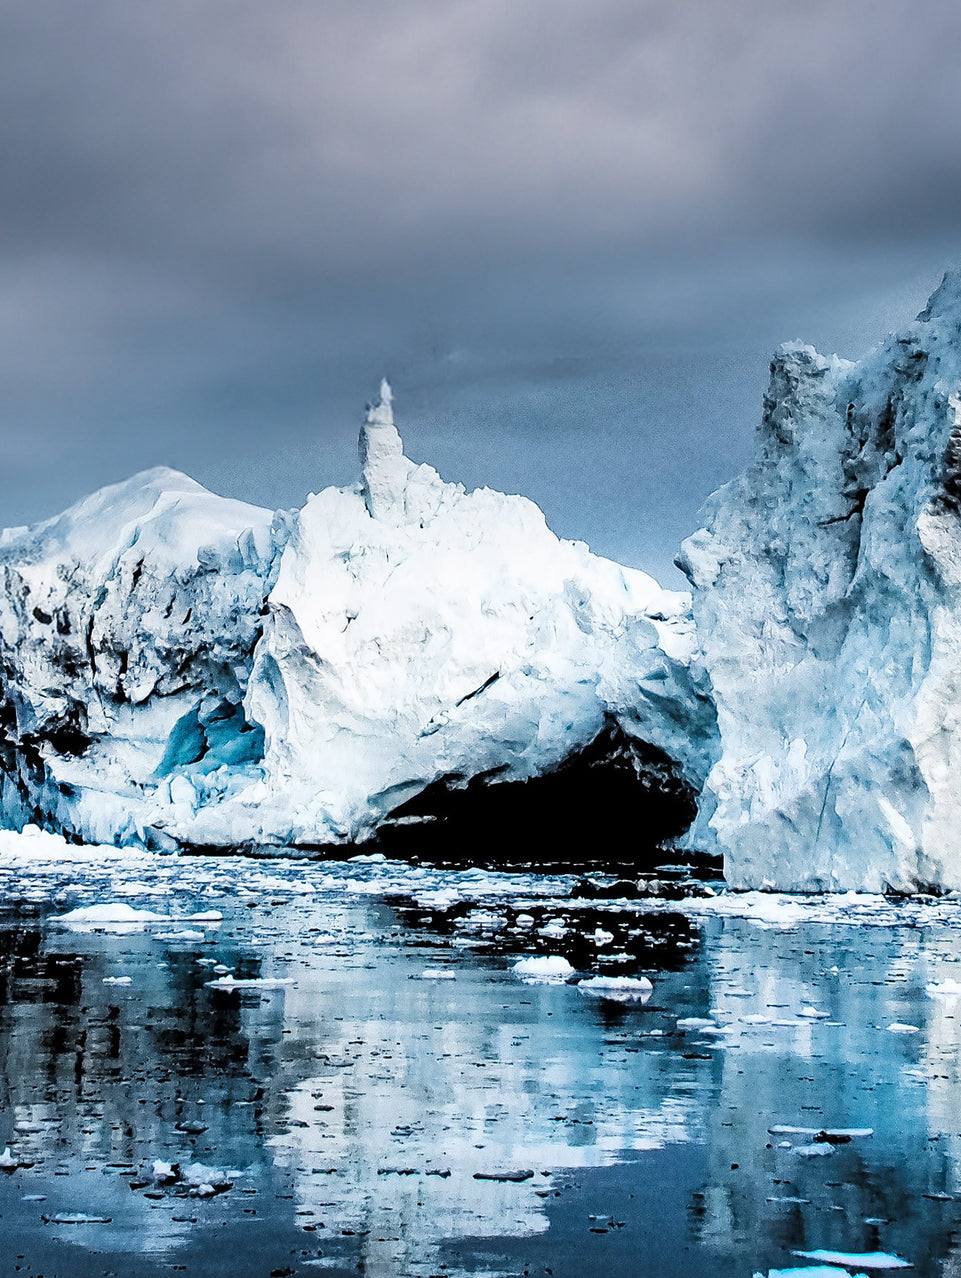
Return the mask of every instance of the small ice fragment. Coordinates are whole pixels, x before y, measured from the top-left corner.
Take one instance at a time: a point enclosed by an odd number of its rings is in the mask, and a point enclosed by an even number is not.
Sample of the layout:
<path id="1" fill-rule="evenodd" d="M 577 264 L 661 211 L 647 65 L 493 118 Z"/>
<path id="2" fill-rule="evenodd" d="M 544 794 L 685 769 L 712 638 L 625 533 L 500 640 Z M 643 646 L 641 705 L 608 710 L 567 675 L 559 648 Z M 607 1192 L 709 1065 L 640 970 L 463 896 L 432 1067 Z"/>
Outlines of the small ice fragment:
<path id="1" fill-rule="evenodd" d="M 614 934 L 606 931 L 597 925 L 592 938 L 596 946 L 601 947 L 607 945 L 614 939 Z"/>
<path id="2" fill-rule="evenodd" d="M 429 968 L 422 971 L 420 979 L 425 980 L 452 980 L 456 979 L 456 975 L 454 971 L 443 969 L 431 969 Z"/>
<path id="3" fill-rule="evenodd" d="M 11 1154 L 9 1146 L 6 1146 L 0 1158 L 0 1171 L 12 1172 L 20 1166 L 19 1160 Z"/>
<path id="4" fill-rule="evenodd" d="M 866 1274 L 846 1274 L 837 1268 L 823 1265 L 815 1265 L 773 1270 L 768 1271 L 767 1278 L 867 1278 Z M 753 1278 L 766 1278 L 762 1273 L 756 1273 Z"/>
<path id="5" fill-rule="evenodd" d="M 679 1019 L 676 1023 L 676 1029 L 681 1031 L 696 1030 L 702 1030 L 714 1026 L 714 1021 L 710 1019 L 693 1016 Z"/>
<path id="6" fill-rule="evenodd" d="M 822 1250 L 804 1251 L 796 1250 L 791 1253 L 801 1258 L 813 1260 L 850 1269 L 858 1268 L 868 1271 L 877 1271 L 913 1268 L 912 1264 L 895 1255 L 881 1252 L 855 1253 L 847 1253 L 820 1249 Z"/>
<path id="7" fill-rule="evenodd" d="M 532 981 L 565 981 L 575 970 L 565 957 L 557 955 L 537 956 L 524 958 L 515 963 L 512 970 L 518 976 L 525 980 Z"/>
<path id="8" fill-rule="evenodd" d="M 46 1223 L 66 1225 L 99 1224 L 111 1223 L 112 1218 L 104 1216 L 78 1212 L 59 1212 L 52 1216 L 42 1215 L 41 1219 Z"/>
<path id="9" fill-rule="evenodd" d="M 580 991 L 591 996 L 619 1002 L 646 1002 L 650 997 L 654 987 L 648 978 L 607 977 L 599 976 L 583 980 L 577 985 Z"/>
<path id="10" fill-rule="evenodd" d="M 155 940 L 172 942 L 191 941 L 204 941 L 206 938 L 204 932 L 192 929 L 183 929 L 178 931 L 154 933 L 153 935 Z"/>
<path id="11" fill-rule="evenodd" d="M 205 987 L 223 990 L 228 990 L 248 988 L 264 988 L 268 989 L 289 986 L 297 983 L 293 978 L 236 978 L 231 975 L 227 975 L 211 981 L 205 982 Z"/>
<path id="12" fill-rule="evenodd" d="M 823 1019 L 829 1017 L 830 1013 L 815 1008 L 811 1006 L 802 1006 L 797 1015 L 810 1019 Z"/>
<path id="13" fill-rule="evenodd" d="M 102 978 L 102 983 L 106 985 L 117 986 L 124 986 L 132 984 L 132 977 L 128 975 L 126 976 L 109 976 Z"/>
<path id="14" fill-rule="evenodd" d="M 848 1140 L 871 1137 L 874 1133 L 874 1128 L 817 1128 L 782 1125 L 773 1125 L 767 1129 L 769 1134 L 782 1135 L 798 1135 L 812 1138 L 820 1137 L 829 1143 L 833 1139 L 842 1143 Z"/>
<path id="15" fill-rule="evenodd" d="M 909 1035 L 919 1032 L 919 1027 L 903 1023 L 895 1022 L 887 1025 L 887 1030 L 892 1033 L 903 1035 Z"/>
<path id="16" fill-rule="evenodd" d="M 799 1156 L 808 1158 L 813 1157 L 827 1156 L 834 1153 L 835 1147 L 832 1143 L 815 1143 L 796 1147 L 794 1152 Z"/>
<path id="17" fill-rule="evenodd" d="M 473 1179 L 503 1182 L 511 1182 L 518 1183 L 533 1178 L 535 1172 L 529 1169 L 519 1170 L 474 1172 Z"/>
<path id="18" fill-rule="evenodd" d="M 194 913 L 188 916 L 188 921 L 195 922 L 221 922 L 223 919 L 223 914 L 217 910 L 208 910 Z"/>
<path id="19" fill-rule="evenodd" d="M 750 1014 L 739 1017 L 740 1021 L 746 1024 L 755 1025 L 770 1024 L 771 1018 L 764 1014 L 758 1013 L 756 1014 Z"/>
<path id="20" fill-rule="evenodd" d="M 151 1175 L 154 1182 L 159 1184 L 175 1182 L 179 1177 L 179 1170 L 172 1164 L 171 1164 L 158 1159 L 153 1162 L 151 1169 Z"/>
<path id="21" fill-rule="evenodd" d="M 570 929 L 562 923 L 556 920 L 551 920 L 537 929 L 538 933 L 545 938 L 553 940 L 557 940 L 561 939 L 569 933 Z"/>

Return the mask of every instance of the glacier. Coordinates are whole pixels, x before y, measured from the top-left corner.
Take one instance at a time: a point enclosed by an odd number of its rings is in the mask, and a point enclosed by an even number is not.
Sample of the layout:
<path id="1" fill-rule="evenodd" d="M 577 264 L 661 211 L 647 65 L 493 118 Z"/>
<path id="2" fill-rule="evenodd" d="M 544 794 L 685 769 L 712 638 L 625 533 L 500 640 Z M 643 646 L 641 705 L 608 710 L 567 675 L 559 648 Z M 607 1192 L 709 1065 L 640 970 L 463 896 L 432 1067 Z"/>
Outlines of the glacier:
<path id="1" fill-rule="evenodd" d="M 714 836 L 725 856 L 725 876 L 734 887 L 911 892 L 961 890 L 961 302 L 961 272 L 950 271 L 915 322 L 857 363 L 823 357 L 801 342 L 783 345 L 772 364 L 755 459 L 748 470 L 709 499 L 702 528 L 684 543 L 679 563 L 689 577 L 701 651 L 716 703 L 721 748 L 708 776 L 694 837 Z"/>
<path id="2" fill-rule="evenodd" d="M 485 489 L 470 492 L 406 457 L 385 381 L 360 430 L 360 482 L 314 494 L 298 511 L 274 512 L 214 495 L 183 474 L 161 467 L 103 489 L 52 520 L 0 533 L 0 820 L 12 829 L 32 824 L 86 842 L 157 848 L 322 845 L 365 840 L 419 796 L 484 784 L 492 795 L 577 765 L 595 768 L 605 751 L 648 792 L 667 786 L 691 796 L 699 791 L 716 750 L 715 716 L 685 593 L 662 590 L 650 576 L 593 555 L 585 544 L 557 539 L 534 502 Z M 649 843 L 642 804 L 632 820 L 628 843 Z"/>

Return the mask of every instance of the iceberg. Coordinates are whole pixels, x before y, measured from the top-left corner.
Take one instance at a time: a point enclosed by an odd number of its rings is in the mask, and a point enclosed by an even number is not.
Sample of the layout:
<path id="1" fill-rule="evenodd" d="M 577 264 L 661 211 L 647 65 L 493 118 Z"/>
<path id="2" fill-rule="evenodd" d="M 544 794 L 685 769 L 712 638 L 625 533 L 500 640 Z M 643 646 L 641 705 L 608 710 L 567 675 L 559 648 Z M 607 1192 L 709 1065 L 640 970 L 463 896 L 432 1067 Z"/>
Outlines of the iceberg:
<path id="1" fill-rule="evenodd" d="M 694 838 L 709 831 L 724 853 L 726 878 L 736 888 L 885 892 L 936 891 L 961 888 L 961 787 L 961 424 L 961 273 L 949 271 L 915 322 L 855 365 L 796 342 L 781 347 L 772 364 L 754 464 L 709 500 L 704 527 L 685 542 L 679 563 L 689 577 L 701 651 L 716 701 L 721 750 L 708 775 Z"/>
<path id="2" fill-rule="evenodd" d="M 385 381 L 360 430 L 360 482 L 314 494 L 298 512 L 275 512 L 216 496 L 183 474 L 162 467 L 101 490 L 51 521 L 0 533 L 0 821 L 12 829 L 30 824 L 86 842 L 155 848 L 322 845 L 367 840 L 390 820 L 417 826 L 434 804 L 481 787 L 483 798 L 556 777 L 545 808 L 586 776 L 626 777 L 637 809 L 630 836 L 639 844 L 658 842 L 644 826 L 643 795 L 672 794 L 688 814 L 714 756 L 714 707 L 698 655 L 689 597 L 554 535 L 534 502 L 485 489 L 470 492 L 406 457 Z"/>

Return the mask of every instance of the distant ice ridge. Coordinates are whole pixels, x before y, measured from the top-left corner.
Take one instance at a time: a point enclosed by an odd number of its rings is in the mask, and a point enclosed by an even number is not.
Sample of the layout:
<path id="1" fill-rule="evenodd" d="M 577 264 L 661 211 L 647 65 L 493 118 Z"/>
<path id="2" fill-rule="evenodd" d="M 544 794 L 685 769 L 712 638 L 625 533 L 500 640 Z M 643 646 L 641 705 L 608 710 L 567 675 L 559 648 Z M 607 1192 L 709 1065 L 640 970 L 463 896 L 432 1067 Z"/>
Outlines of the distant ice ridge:
<path id="1" fill-rule="evenodd" d="M 782 346 L 772 365 L 755 463 L 744 475 L 716 493 L 706 508 L 706 526 L 685 542 L 682 562 L 694 587 L 694 614 L 717 705 L 722 750 L 708 777 L 700 822 L 710 821 L 725 854 L 727 879 L 739 887 L 880 891 L 961 888 L 961 437 L 961 274 L 949 272 L 915 323 L 858 364 L 823 358 L 807 345 Z"/>
<path id="2" fill-rule="evenodd" d="M 179 472 L 158 468 L 102 490 L 52 521 L 0 533 L 0 803 L 8 827 L 32 822 L 92 842 L 151 846 L 326 843 L 363 838 L 391 811 L 435 780 L 496 772 L 501 780 L 524 779 L 551 770 L 613 725 L 665 753 L 692 788 L 698 790 L 712 758 L 715 715 L 697 659 L 688 596 L 661 590 L 647 575 L 594 556 L 584 544 L 558 540 L 533 502 L 484 489 L 470 493 L 407 458 L 393 420 L 390 388 L 384 383 L 360 433 L 362 480 L 353 488 L 324 490 L 297 512 L 275 513 L 215 496 Z"/>

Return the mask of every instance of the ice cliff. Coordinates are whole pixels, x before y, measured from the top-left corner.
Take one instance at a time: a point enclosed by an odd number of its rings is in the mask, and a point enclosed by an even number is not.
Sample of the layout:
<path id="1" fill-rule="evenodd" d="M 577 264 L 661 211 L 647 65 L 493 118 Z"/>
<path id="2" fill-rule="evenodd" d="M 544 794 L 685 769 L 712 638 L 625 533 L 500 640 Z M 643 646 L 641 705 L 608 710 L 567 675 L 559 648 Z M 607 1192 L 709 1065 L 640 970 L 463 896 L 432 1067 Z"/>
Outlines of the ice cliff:
<path id="1" fill-rule="evenodd" d="M 0 534 L 0 813 L 9 827 L 31 822 L 89 841 L 181 845 L 321 844 L 367 837 L 386 816 L 427 791 L 494 777 L 497 788 L 541 776 L 582 757 L 593 768 L 600 742 L 651 789 L 665 782 L 693 794 L 702 782 L 712 755 L 714 714 L 697 662 L 687 596 L 661 590 L 649 576 L 592 555 L 584 544 L 558 540 L 533 502 L 487 490 L 469 492 L 405 457 L 386 382 L 360 433 L 362 480 L 353 489 L 325 489 L 297 512 L 275 513 L 215 496 L 177 471 L 158 469 L 98 492 L 52 521 Z M 644 843 L 644 813 L 640 810 L 629 838 Z"/>
<path id="2" fill-rule="evenodd" d="M 700 821 L 702 835 L 714 801 L 712 824 L 725 855 L 726 875 L 734 886 L 916 891 L 961 888 L 961 329 L 961 275 L 949 272 L 915 323 L 857 364 L 822 357 L 807 345 L 786 344 L 772 364 L 755 462 L 744 475 L 715 494 L 706 510 L 706 526 L 685 542 L 681 561 L 694 587 L 694 615 L 717 706 L 722 752 L 709 774 Z"/>

